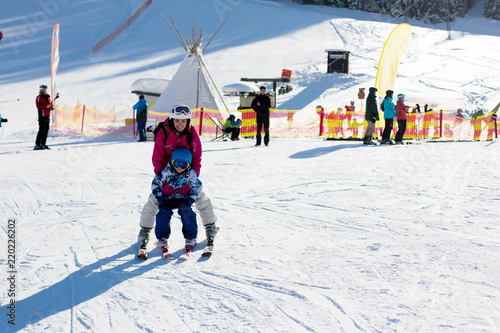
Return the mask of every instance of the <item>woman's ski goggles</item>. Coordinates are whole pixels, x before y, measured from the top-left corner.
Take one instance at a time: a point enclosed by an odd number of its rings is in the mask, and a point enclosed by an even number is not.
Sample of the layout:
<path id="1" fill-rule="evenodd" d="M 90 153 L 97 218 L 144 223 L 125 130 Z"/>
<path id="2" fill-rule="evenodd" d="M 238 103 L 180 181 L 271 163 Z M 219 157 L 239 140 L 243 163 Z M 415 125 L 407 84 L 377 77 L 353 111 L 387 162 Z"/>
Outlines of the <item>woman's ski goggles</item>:
<path id="1" fill-rule="evenodd" d="M 183 169 L 187 169 L 191 163 L 177 160 L 173 159 L 175 160 L 172 160 L 172 165 L 177 168 Z"/>
<path id="2" fill-rule="evenodd" d="M 176 106 L 173 110 L 173 114 L 178 115 L 190 115 L 191 113 L 190 109 L 186 106 Z"/>

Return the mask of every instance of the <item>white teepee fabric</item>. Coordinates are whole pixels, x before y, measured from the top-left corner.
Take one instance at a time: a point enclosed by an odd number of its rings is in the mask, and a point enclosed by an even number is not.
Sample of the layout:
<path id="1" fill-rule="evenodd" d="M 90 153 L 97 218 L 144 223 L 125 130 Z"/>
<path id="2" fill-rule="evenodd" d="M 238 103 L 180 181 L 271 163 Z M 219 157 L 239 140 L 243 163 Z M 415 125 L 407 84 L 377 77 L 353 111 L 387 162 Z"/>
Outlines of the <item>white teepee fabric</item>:
<path id="1" fill-rule="evenodd" d="M 181 104 L 186 105 L 193 110 L 201 107 L 209 109 L 213 109 L 221 111 L 224 116 L 226 109 L 215 88 L 211 83 L 208 73 L 203 63 L 201 48 L 196 48 L 192 54 L 188 53 L 169 84 L 162 93 L 152 108 L 153 111 L 163 113 L 169 113 L 174 105 Z"/>

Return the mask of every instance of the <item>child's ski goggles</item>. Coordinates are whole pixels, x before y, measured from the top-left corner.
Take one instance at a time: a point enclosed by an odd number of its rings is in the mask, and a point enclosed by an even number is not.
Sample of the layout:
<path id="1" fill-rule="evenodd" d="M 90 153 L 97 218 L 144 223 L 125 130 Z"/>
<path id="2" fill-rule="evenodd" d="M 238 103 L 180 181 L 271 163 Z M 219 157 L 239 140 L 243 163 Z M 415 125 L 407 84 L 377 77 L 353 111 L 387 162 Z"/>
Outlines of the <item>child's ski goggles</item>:
<path id="1" fill-rule="evenodd" d="M 177 160 L 173 159 L 175 160 L 172 160 L 172 165 L 177 168 L 183 169 L 187 169 L 191 163 Z"/>

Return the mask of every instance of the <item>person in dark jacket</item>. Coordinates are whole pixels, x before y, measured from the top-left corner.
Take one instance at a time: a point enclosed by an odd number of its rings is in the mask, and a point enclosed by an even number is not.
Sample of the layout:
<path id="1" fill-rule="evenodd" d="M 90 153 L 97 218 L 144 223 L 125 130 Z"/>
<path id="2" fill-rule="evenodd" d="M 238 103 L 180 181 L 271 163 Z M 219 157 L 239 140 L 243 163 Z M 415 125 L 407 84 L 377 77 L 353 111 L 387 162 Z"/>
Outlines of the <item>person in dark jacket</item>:
<path id="1" fill-rule="evenodd" d="M 145 95 L 140 95 L 139 97 L 139 101 L 133 106 L 133 110 L 136 110 L 136 117 L 138 125 L 139 141 L 139 142 L 143 142 L 146 141 L 146 126 L 148 110 L 148 105 L 147 101 L 144 96 Z"/>
<path id="2" fill-rule="evenodd" d="M 4 118 L 3 119 L 0 113 L 0 128 L 1 126 L 2 128 L 2 124 L 1 123 L 6 122 L 8 122 L 8 119 Z"/>
<path id="3" fill-rule="evenodd" d="M 266 89 L 263 85 L 260 88 L 260 94 L 255 97 L 251 104 L 251 108 L 256 112 L 257 128 L 256 142 L 256 146 L 261 146 L 261 132 L 263 126 L 264 128 L 265 135 L 264 138 L 264 143 L 267 147 L 269 143 L 269 123 L 271 102 L 269 96 L 266 95 Z"/>
<path id="4" fill-rule="evenodd" d="M 38 116 L 39 130 L 36 139 L 34 150 L 50 149 L 46 144 L 46 142 L 50 126 L 50 114 L 53 109 L 53 104 L 49 94 L 47 94 L 47 85 L 41 85 L 39 94 L 36 98 L 36 105 L 38 112 Z"/>
<path id="5" fill-rule="evenodd" d="M 377 89 L 373 87 L 369 87 L 369 93 L 366 99 L 366 106 L 365 119 L 368 123 L 364 138 L 363 143 L 368 145 L 376 144 L 371 141 L 373 134 L 375 128 L 375 124 L 379 119 L 379 115 L 377 107 L 376 96 Z"/>

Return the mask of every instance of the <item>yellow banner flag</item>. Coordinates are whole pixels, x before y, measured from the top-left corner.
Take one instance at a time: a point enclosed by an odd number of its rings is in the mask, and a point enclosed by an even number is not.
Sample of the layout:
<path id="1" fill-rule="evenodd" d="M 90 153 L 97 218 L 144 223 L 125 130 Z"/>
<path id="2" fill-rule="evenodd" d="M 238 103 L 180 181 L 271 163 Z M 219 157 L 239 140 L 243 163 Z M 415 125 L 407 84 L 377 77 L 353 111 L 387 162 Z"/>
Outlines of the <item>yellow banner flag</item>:
<path id="1" fill-rule="evenodd" d="M 406 49 L 407 44 L 411 35 L 411 26 L 405 22 L 395 27 L 389 36 L 383 48 L 379 62 L 375 84 L 375 86 L 378 90 L 379 94 L 384 94 L 388 90 L 393 90 L 394 84 L 401 61 Z"/>

